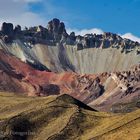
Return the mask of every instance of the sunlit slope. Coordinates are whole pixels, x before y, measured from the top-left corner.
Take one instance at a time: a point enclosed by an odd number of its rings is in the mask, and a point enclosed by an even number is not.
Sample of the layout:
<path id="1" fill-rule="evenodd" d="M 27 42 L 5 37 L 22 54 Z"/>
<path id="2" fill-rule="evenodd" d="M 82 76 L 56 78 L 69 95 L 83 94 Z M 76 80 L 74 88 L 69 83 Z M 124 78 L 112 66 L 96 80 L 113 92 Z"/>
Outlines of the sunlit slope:
<path id="1" fill-rule="evenodd" d="M 29 97 L 17 96 L 13 94 L 4 93 L 0 93 L 0 130 L 3 134 L 2 137 L 16 140 L 19 139 L 24 140 L 28 139 L 35 140 L 79 140 L 79 139 L 83 140 L 87 140 L 91 139 L 96 140 L 138 140 L 140 137 L 140 110 L 131 113 L 125 114 L 121 114 L 117 115 L 100 112 L 94 110 L 68 95 L 44 97 Z M 18 134 L 16 135 L 9 135 L 10 132 L 15 132 L 11 134 Z M 17 135 L 20 134 L 27 134 L 28 131 L 28 135 Z M 18 133 L 23 132 L 25 133 Z"/>
<path id="2" fill-rule="evenodd" d="M 122 53 L 120 49 L 114 48 L 107 48 L 103 49 L 99 48 L 90 48 L 79 50 L 77 50 L 76 46 L 72 46 L 68 45 L 64 46 L 57 45 L 59 46 L 52 46 L 40 44 L 37 44 L 31 47 L 19 40 L 15 40 L 12 44 L 6 44 L 2 41 L 0 39 L 0 48 L 2 48 L 6 50 L 22 60 L 23 61 L 27 61 L 31 63 L 41 64 L 45 66 L 52 71 L 58 72 L 67 71 L 74 71 L 80 73 L 100 73 L 105 72 L 120 71 L 129 69 L 132 66 L 138 64 L 140 59 L 140 55 L 136 55 L 136 49 L 138 48 L 135 48 L 128 53 Z"/>

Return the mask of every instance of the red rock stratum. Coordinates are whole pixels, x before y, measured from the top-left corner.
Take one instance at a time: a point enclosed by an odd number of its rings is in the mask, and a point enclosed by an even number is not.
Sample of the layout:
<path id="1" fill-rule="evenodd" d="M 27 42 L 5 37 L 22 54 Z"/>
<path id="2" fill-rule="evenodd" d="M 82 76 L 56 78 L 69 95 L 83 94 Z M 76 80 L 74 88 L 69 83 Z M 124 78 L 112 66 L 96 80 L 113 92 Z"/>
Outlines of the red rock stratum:
<path id="1" fill-rule="evenodd" d="M 139 99 L 140 85 L 140 65 L 135 66 L 128 71 L 108 73 L 94 74 L 79 74 L 71 72 L 57 73 L 44 71 L 40 71 L 33 68 L 27 64 L 23 62 L 14 56 L 8 53 L 3 50 L 0 50 L 0 90 L 3 91 L 14 92 L 18 94 L 25 94 L 29 96 L 46 96 L 51 95 L 68 94 L 84 102 L 92 107 L 96 107 L 97 109 L 110 111 L 112 105 L 125 103 L 126 104 Z"/>

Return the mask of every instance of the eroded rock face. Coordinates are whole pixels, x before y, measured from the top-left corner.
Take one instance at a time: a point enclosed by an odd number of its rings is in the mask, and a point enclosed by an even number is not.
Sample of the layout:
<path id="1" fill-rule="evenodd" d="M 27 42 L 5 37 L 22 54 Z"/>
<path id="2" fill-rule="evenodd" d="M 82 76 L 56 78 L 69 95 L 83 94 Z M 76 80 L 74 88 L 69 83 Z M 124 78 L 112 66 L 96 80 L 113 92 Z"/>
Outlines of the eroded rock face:
<path id="1" fill-rule="evenodd" d="M 49 70 L 54 72 L 58 72 L 71 71 L 83 74 L 88 73 L 88 74 L 97 73 L 116 71 L 121 71 L 128 70 L 130 67 L 139 63 L 140 55 L 140 45 L 138 42 L 134 42 L 130 40 L 121 38 L 120 36 L 109 32 L 100 35 L 92 34 L 87 34 L 83 36 L 76 36 L 74 32 L 67 34 L 64 23 L 57 19 L 52 19 L 48 24 L 47 28 L 41 26 L 37 26 L 28 28 L 21 30 L 21 28 L 18 24 L 13 30 L 13 25 L 10 23 L 3 23 L 2 30 L 0 33 L 0 38 L 3 40 L 0 40 L 0 47 L 11 53 L 32 66 L 37 67 L 37 64 L 42 67 L 39 70 L 44 69 Z"/>
<path id="2" fill-rule="evenodd" d="M 47 28 L 42 26 L 26 28 L 23 31 L 19 25 L 14 28 L 12 24 L 8 23 L 3 23 L 2 29 L 0 33 L 0 55 L 0 90 L 4 91 L 20 93 L 25 93 L 30 96 L 40 96 L 57 95 L 66 93 L 91 106 L 104 111 L 110 111 L 112 105 L 120 103 L 128 103 L 134 100 L 138 100 L 140 98 L 139 94 L 140 90 L 140 75 L 139 54 L 140 44 L 127 39 L 123 39 L 118 35 L 110 33 L 105 33 L 101 35 L 89 34 L 82 36 L 76 36 L 74 32 L 67 34 L 64 23 L 59 21 L 58 19 L 54 19 L 49 22 Z M 131 69 L 129 69 L 133 65 L 137 65 Z M 24 63 L 15 57 L 20 58 Z"/>
<path id="3" fill-rule="evenodd" d="M 54 19 L 48 23 L 48 31 L 52 33 L 56 33 L 61 34 L 64 32 L 65 32 L 65 27 L 64 23 L 59 21 L 59 19 Z"/>
<path id="4" fill-rule="evenodd" d="M 100 81 L 99 77 L 95 76 L 83 75 L 83 76 L 73 73 L 55 74 L 57 73 L 43 71 L 39 71 L 22 62 L 16 58 L 10 55 L 5 52 L 0 50 L 0 61 L 1 59 L 0 66 L 0 71 L 1 69 L 0 76 L 0 88 L 2 91 L 17 92 L 20 90 L 21 93 L 26 93 L 29 95 L 38 96 L 55 95 L 67 93 L 86 103 L 88 103 L 92 100 L 97 98 L 103 94 L 103 87 Z M 80 92 L 80 97 L 79 95 Z"/>
<path id="5" fill-rule="evenodd" d="M 49 22 L 47 27 L 50 35 L 51 35 L 53 40 L 59 42 L 61 39 L 63 34 L 64 37 L 66 33 L 66 32 L 64 23 L 62 21 L 61 23 L 59 19 L 53 19 L 53 20 Z"/>
<path id="6" fill-rule="evenodd" d="M 123 103 L 129 103 L 135 100 L 139 100 L 140 98 L 139 94 L 140 90 L 140 65 L 133 68 L 128 71 L 116 72 L 112 73 L 92 74 L 91 75 L 87 74 L 82 75 L 74 73 L 67 72 L 59 74 L 57 73 L 44 71 L 40 71 L 33 68 L 27 64 L 20 61 L 20 60 L 4 51 L 0 50 L 0 91 L 4 91 L 25 94 L 29 96 L 39 96 L 60 95 L 66 93 L 87 104 L 100 110 L 105 111 L 111 111 L 112 105 Z"/>
<path id="7" fill-rule="evenodd" d="M 21 30 L 21 29 L 20 25 L 16 26 L 14 30 L 13 24 L 9 23 L 3 23 L 1 31 L 2 31 L 3 35 L 7 35 L 9 37 L 13 36 L 12 41 L 15 37 L 16 39 L 20 38 L 21 40 L 21 38 L 26 42 L 30 42 L 31 44 L 42 43 L 48 45 L 56 46 L 56 44 L 61 42 L 62 43 L 66 45 L 68 45 L 77 46 L 77 50 L 80 50 L 86 48 L 99 48 L 103 49 L 110 48 L 115 48 L 120 49 L 121 52 L 126 54 L 130 52 L 134 49 L 137 48 L 137 54 L 139 54 L 139 50 L 138 46 L 140 46 L 140 44 L 137 42 L 132 41 L 128 39 L 123 39 L 118 35 L 108 32 L 101 35 L 91 34 L 87 34 L 84 36 L 75 36 L 75 33 L 73 32 L 69 34 L 67 32 L 65 28 L 65 24 L 58 19 L 55 18 L 48 23 L 47 28 L 41 26 L 35 27 L 26 28 L 26 30 Z M 80 49 L 79 47 L 80 45 Z"/>

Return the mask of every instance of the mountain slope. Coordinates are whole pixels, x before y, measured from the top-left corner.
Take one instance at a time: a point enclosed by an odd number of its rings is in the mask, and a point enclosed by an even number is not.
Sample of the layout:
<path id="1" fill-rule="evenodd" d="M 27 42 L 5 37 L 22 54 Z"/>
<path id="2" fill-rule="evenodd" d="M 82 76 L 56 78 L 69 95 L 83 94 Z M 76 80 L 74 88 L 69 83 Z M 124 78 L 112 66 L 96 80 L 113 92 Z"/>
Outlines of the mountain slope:
<path id="1" fill-rule="evenodd" d="M 106 140 L 110 139 L 115 140 L 115 139 L 130 140 L 138 140 L 140 137 L 140 110 L 131 113 L 115 115 L 96 111 L 73 98 L 68 95 L 63 95 L 58 97 L 54 96 L 46 97 L 25 97 L 14 95 L 7 93 L 0 93 L 0 106 L 1 104 L 0 113 L 0 131 L 5 133 L 2 133 L 1 137 L 6 138 L 15 139 L 13 140 L 22 139 L 29 139 L 38 140 L 36 139 L 42 140 L 46 139 L 51 140 L 61 140 L 65 139 L 70 140 L 87 140 L 91 139 L 95 140 Z"/>
<path id="2" fill-rule="evenodd" d="M 140 44 L 127 39 L 123 39 L 118 35 L 110 33 L 105 33 L 101 35 L 89 34 L 82 36 L 76 36 L 73 32 L 69 34 L 66 31 L 64 23 L 59 21 L 58 19 L 54 19 L 49 22 L 47 28 L 40 26 L 27 28 L 22 30 L 20 26 L 13 27 L 12 23 L 3 23 L 0 33 L 0 91 L 14 92 L 17 94 L 24 94 L 30 96 L 38 96 L 61 95 L 66 93 L 98 110 L 118 112 L 129 112 L 137 109 L 140 98 L 140 63 L 139 65 L 140 57 Z"/>
<path id="3" fill-rule="evenodd" d="M 8 53 L 3 50 L 0 50 L 0 91 L 14 92 L 17 94 L 32 96 L 44 96 L 64 94 L 66 93 L 81 101 L 90 106 L 99 110 L 106 111 L 111 111 L 116 112 L 116 108 L 117 104 L 124 106 L 128 103 L 132 102 L 133 106 L 131 109 L 131 111 L 137 108 L 133 102 L 139 103 L 140 98 L 139 94 L 140 88 L 139 89 L 140 82 L 140 65 L 136 66 L 128 71 L 114 73 L 110 73 L 94 74 L 90 75 L 86 74 L 82 75 L 75 73 L 57 73 L 44 71 L 40 71 L 33 68 L 29 65 L 21 61 L 14 56 Z M 130 112 L 129 108 L 128 106 L 124 112 Z M 112 108 L 113 105 L 115 105 L 113 109 Z"/>
<path id="4" fill-rule="evenodd" d="M 37 68 L 42 70 L 46 69 L 55 72 L 59 72 L 70 71 L 79 73 L 84 74 L 100 73 L 105 72 L 122 71 L 127 70 L 132 66 L 138 64 L 140 59 L 140 43 L 136 42 L 126 39 L 121 38 L 119 35 L 111 33 L 105 33 L 101 35 L 89 34 L 82 36 L 76 36 L 74 32 L 67 34 L 64 23 L 59 21 L 58 19 L 53 19 L 48 23 L 47 28 L 41 27 L 43 26 L 33 27 L 25 30 L 21 30 L 20 26 L 14 28 L 7 23 L 3 23 L 2 29 L 0 32 L 0 48 L 1 48 L 21 59 L 23 61 L 32 65 Z"/>

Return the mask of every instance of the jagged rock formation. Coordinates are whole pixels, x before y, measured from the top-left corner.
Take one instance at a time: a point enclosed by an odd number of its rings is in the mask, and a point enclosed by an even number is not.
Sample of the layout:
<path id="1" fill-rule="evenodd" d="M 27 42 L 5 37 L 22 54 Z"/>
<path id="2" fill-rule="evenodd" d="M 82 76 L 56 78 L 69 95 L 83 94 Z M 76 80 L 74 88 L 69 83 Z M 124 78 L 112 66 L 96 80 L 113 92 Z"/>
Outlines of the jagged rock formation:
<path id="1" fill-rule="evenodd" d="M 4 51 L 0 50 L 0 91 L 14 92 L 19 94 L 24 94 L 30 96 L 39 96 L 58 95 L 66 93 L 87 104 L 98 109 L 98 110 L 111 111 L 115 112 L 115 109 L 112 109 L 112 106 L 117 104 L 124 103 L 130 103 L 134 101 L 137 102 L 140 100 L 139 91 L 140 93 L 140 65 L 133 68 L 129 71 L 110 73 L 94 74 L 90 75 L 86 74 L 82 75 L 74 73 L 60 73 L 62 74 L 52 72 L 42 71 L 37 70 L 25 63 L 20 61 L 20 60 Z"/>
<path id="2" fill-rule="evenodd" d="M 3 23 L 0 38 L 1 38 L 0 43 L 0 48 L 2 48 L 16 56 L 22 60 L 36 66 L 39 65 L 43 67 L 42 69 L 48 68 L 51 71 L 57 72 L 70 71 L 81 73 L 98 73 L 116 71 L 124 70 L 128 69 L 132 66 L 138 64 L 140 59 L 140 44 L 137 42 L 122 38 L 118 35 L 110 33 L 105 33 L 101 35 L 92 34 L 88 34 L 84 36 L 76 36 L 74 32 L 70 33 L 70 36 L 66 31 L 65 26 L 63 22 L 61 22 L 57 19 L 53 19 L 53 20 L 49 22 L 47 28 L 41 26 L 28 28 L 21 30 L 21 27 L 19 25 L 14 28 L 12 24 L 7 23 Z"/>
<path id="3" fill-rule="evenodd" d="M 127 104 L 132 102 L 132 104 L 139 102 L 140 100 L 140 80 L 140 65 L 139 65 L 132 68 L 128 71 L 124 71 L 120 72 L 112 73 L 111 74 L 108 79 L 107 79 L 103 85 L 104 85 L 105 90 L 104 94 L 97 99 L 88 104 L 91 106 L 97 106 L 98 109 L 98 103 L 100 109 L 102 108 L 106 110 L 107 108 L 114 112 L 117 110 L 117 106 L 116 108 L 111 106 L 116 104 L 116 106 L 119 104 L 122 108 L 123 111 L 123 106 L 127 106 Z M 127 109 L 124 111 L 128 112 L 132 110 Z M 137 104 L 133 105 L 135 106 Z M 130 105 L 131 107 L 131 104 Z"/>
<path id="4" fill-rule="evenodd" d="M 38 43 L 45 43 L 47 44 L 45 45 L 50 45 L 46 43 L 48 43 L 52 44 L 51 43 L 56 46 L 57 43 L 61 43 L 67 45 L 73 45 L 78 47 L 75 47 L 79 50 L 86 48 L 114 48 L 121 49 L 121 52 L 123 52 L 127 53 L 135 48 L 135 47 L 140 46 L 140 44 L 137 42 L 132 41 L 128 39 L 123 39 L 118 35 L 111 33 L 105 33 L 101 35 L 91 34 L 87 34 L 84 36 L 79 36 L 81 35 L 76 36 L 74 32 L 70 33 L 70 36 L 66 31 L 65 26 L 63 22 L 61 22 L 57 19 L 54 19 L 48 23 L 47 28 L 40 26 L 27 28 L 23 30 L 22 31 L 20 25 L 18 25 L 14 28 L 12 23 L 3 23 L 1 30 L 2 35 L 6 35 L 10 37 L 12 36 L 14 40 L 15 39 L 23 39 L 25 42 L 33 44 Z M 20 37 L 18 36 L 16 36 L 16 34 L 20 35 Z"/>
<path id="5" fill-rule="evenodd" d="M 41 26 L 28 28 L 21 30 L 20 26 L 13 27 L 13 25 L 9 23 L 3 23 L 0 35 L 0 90 L 5 91 L 25 94 L 29 96 L 40 96 L 57 95 L 66 93 L 87 104 L 98 109 L 99 110 L 117 112 L 117 104 L 130 104 L 133 102 L 137 103 L 140 98 L 139 91 L 140 93 L 140 56 L 139 52 L 140 44 L 126 39 L 122 39 L 120 36 L 110 33 L 105 33 L 102 35 L 94 35 L 92 34 L 83 36 L 75 36 L 75 33 L 67 34 L 64 23 L 59 21 L 58 19 L 54 19 L 49 22 L 47 28 Z M 127 109 L 123 112 L 130 112 Z M 135 68 L 130 69 L 131 65 Z M 19 60 L 25 61 L 23 63 Z"/>

